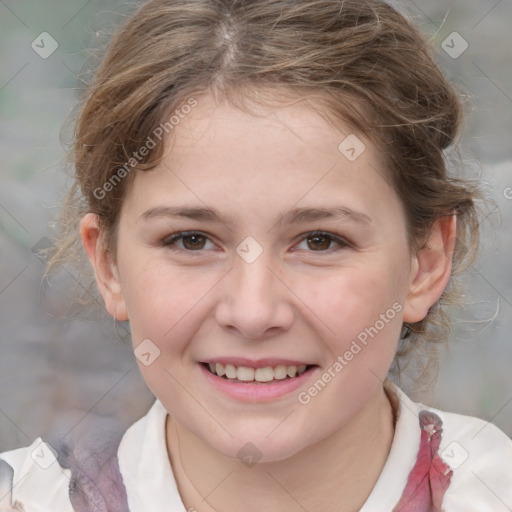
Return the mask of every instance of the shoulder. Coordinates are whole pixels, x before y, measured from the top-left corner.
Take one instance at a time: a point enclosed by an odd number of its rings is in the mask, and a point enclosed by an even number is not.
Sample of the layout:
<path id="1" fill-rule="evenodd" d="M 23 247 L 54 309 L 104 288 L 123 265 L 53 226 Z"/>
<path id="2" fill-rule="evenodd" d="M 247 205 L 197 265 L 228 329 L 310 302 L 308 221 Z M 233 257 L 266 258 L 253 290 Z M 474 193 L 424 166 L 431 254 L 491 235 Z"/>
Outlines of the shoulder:
<path id="1" fill-rule="evenodd" d="M 436 425 L 440 440 L 437 453 L 444 463 L 450 466 L 450 479 L 442 502 L 443 510 L 447 512 L 510 512 L 512 508 L 512 440 L 502 431 L 490 422 L 471 416 L 446 411 L 413 401 L 395 384 L 387 383 L 386 389 L 391 392 L 390 396 L 398 415 L 395 437 L 400 436 L 399 453 L 395 453 L 395 459 L 409 456 L 407 467 L 410 472 L 413 462 L 408 447 L 411 443 L 415 445 L 420 442 L 417 428 L 422 419 L 432 420 Z"/>
<path id="2" fill-rule="evenodd" d="M 442 421 L 442 438 L 438 454 L 453 470 L 452 478 L 443 503 L 447 510 L 463 510 L 467 512 L 509 512 L 512 508 L 512 440 L 494 424 L 475 417 L 445 411 L 417 404 L 420 408 L 435 413 Z"/>
<path id="3" fill-rule="evenodd" d="M 112 501 L 121 506 L 126 504 L 126 492 L 118 463 L 117 450 L 124 430 L 113 426 L 111 421 L 95 419 L 91 424 L 93 428 L 83 429 L 77 428 L 77 435 L 47 441 L 39 437 L 31 445 L 13 450 L 0 453 L 0 492 L 0 512 L 15 510 L 22 510 L 26 512 L 88 512 L 93 509 L 99 512 L 108 512 Z"/>
<path id="4" fill-rule="evenodd" d="M 38 437 L 30 446 L 0 453 L 0 511 L 18 510 L 28 512 L 34 511 L 43 512 L 73 512 L 69 496 L 69 486 L 71 478 L 71 471 L 62 467 L 58 461 L 54 449 Z"/>

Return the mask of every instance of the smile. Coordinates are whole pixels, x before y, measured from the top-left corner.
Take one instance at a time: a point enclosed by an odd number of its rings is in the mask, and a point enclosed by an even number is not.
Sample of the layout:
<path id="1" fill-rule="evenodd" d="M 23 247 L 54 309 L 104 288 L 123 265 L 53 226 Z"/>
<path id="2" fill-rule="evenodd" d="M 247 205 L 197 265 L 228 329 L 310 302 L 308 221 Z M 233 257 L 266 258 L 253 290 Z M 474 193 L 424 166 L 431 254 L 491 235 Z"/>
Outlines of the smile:
<path id="1" fill-rule="evenodd" d="M 262 403 L 272 401 L 287 396 L 293 396 L 293 392 L 303 386 L 321 370 L 317 364 L 305 364 L 305 360 L 298 360 L 271 358 L 253 360 L 242 357 L 222 357 L 224 358 L 203 360 L 197 365 L 200 372 L 208 386 L 215 391 L 234 400 L 255 403 Z"/>
<path id="2" fill-rule="evenodd" d="M 248 382 L 270 383 L 274 381 L 288 380 L 298 377 L 308 370 L 313 365 L 286 365 L 268 366 L 255 368 L 246 366 L 236 366 L 233 364 L 211 363 L 203 363 L 208 370 L 214 375 L 229 380 L 250 383 Z"/>

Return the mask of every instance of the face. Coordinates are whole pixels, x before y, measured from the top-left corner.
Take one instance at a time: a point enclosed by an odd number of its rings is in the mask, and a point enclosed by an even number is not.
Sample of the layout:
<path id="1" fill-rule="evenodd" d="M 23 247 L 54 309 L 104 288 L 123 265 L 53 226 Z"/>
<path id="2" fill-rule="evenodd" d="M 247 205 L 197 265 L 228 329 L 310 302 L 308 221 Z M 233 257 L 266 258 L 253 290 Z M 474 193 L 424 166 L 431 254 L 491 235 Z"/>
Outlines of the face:
<path id="1" fill-rule="evenodd" d="M 219 453 L 234 457 L 248 441 L 260 449 L 264 460 L 282 460 L 332 435 L 353 419 L 380 389 L 394 356 L 411 285 L 412 258 L 408 247 L 405 218 L 399 199 L 386 180 L 381 156 L 371 142 L 358 135 L 365 148 L 348 139 L 340 145 L 352 131 L 345 125 L 336 130 L 303 101 L 277 109 L 262 108 L 256 117 L 206 96 L 175 128 L 162 165 L 152 171 L 138 173 L 123 203 L 119 224 L 116 271 L 121 290 L 119 298 L 130 320 L 139 367 L 149 387 L 177 422 Z M 210 365 L 221 374 L 227 371 L 229 377 L 211 374 Z"/>

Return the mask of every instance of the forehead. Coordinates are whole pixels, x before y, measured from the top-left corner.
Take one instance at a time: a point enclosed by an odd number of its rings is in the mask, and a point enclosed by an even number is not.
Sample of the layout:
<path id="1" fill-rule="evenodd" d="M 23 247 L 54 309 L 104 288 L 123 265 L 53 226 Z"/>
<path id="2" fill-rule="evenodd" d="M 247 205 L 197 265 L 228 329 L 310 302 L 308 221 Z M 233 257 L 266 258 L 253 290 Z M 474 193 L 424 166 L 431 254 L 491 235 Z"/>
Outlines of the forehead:
<path id="1" fill-rule="evenodd" d="M 236 106 L 223 97 L 219 98 L 211 94 L 205 94 L 198 98 L 196 107 L 180 121 L 179 125 L 167 142 L 169 146 L 177 148 L 194 146 L 195 150 L 205 147 L 217 146 L 234 142 L 243 144 L 246 151 L 265 144 L 269 147 L 283 145 L 301 147 L 312 152 L 322 149 L 325 155 L 326 144 L 338 146 L 338 142 L 354 131 L 345 123 L 338 123 L 336 128 L 326 120 L 326 109 L 314 98 L 272 98 L 271 93 L 264 91 L 261 104 L 252 98 L 242 99 L 244 106 Z M 235 151 L 235 147 L 230 148 Z"/>
<path id="2" fill-rule="evenodd" d="M 251 211 L 269 212 L 269 208 L 279 205 L 279 211 L 296 206 L 318 206 L 323 203 L 337 203 L 366 214 L 379 215 L 378 198 L 398 201 L 387 181 L 378 149 L 367 139 L 353 131 L 348 124 L 340 122 L 336 127 L 326 120 L 320 107 L 306 100 L 292 100 L 278 106 L 251 104 L 250 111 L 238 108 L 224 100 L 216 100 L 211 94 L 198 97 L 196 106 L 180 118 L 166 142 L 165 157 L 157 168 L 146 173 L 137 173 L 132 189 L 138 190 L 136 196 L 166 205 L 178 196 L 188 202 L 189 206 L 214 206 L 216 210 L 234 208 L 226 214 L 233 216 Z"/>

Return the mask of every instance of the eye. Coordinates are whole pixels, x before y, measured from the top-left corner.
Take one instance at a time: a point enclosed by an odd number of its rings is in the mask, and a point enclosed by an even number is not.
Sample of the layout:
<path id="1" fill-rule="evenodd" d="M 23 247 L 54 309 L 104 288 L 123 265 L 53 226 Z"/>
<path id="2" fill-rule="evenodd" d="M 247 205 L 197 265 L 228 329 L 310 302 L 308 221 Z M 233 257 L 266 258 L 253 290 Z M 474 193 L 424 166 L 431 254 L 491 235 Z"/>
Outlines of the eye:
<path id="1" fill-rule="evenodd" d="M 178 232 L 164 238 L 160 243 L 160 245 L 174 251 L 191 252 L 200 252 L 204 249 L 211 249 L 215 246 L 204 233 L 194 231 L 188 232 Z M 300 247 L 299 243 L 293 250 L 300 249 L 310 252 L 333 252 L 350 246 L 349 242 L 339 236 L 324 232 L 317 231 L 306 234 L 301 243 L 306 243 L 307 247 L 306 249 Z M 331 248 L 332 243 L 337 244 L 338 248 Z M 206 247 L 209 242 L 211 247 Z"/>
<path id="2" fill-rule="evenodd" d="M 176 251 L 198 252 L 205 248 L 205 246 L 209 240 L 207 236 L 202 233 L 193 231 L 194 232 L 181 232 L 168 236 L 161 241 L 161 245 Z M 181 243 L 182 247 L 177 247 L 179 243 Z"/>
<path id="3" fill-rule="evenodd" d="M 324 232 L 316 231 L 314 232 L 308 233 L 301 243 L 305 242 L 310 252 L 331 252 L 350 247 L 350 244 L 344 239 L 338 236 Z M 331 245 L 333 242 L 339 246 L 333 249 L 330 249 Z M 300 244 L 296 247 L 300 249 Z"/>

